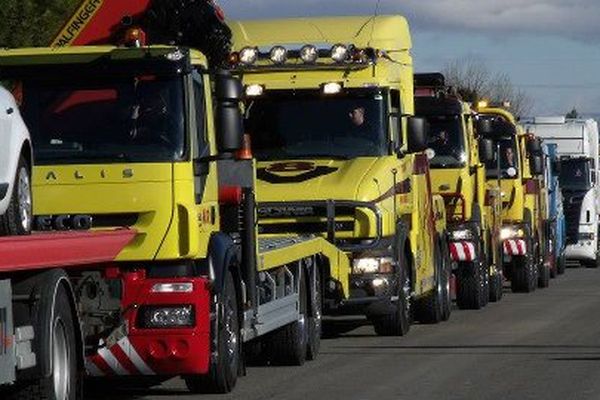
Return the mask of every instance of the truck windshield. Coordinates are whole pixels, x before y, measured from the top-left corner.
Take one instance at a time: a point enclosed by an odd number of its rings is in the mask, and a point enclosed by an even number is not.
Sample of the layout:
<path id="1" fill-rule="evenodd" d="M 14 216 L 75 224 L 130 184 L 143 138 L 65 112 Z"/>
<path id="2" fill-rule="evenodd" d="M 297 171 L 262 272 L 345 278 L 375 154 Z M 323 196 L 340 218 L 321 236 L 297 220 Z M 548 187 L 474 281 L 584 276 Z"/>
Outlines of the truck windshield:
<path id="1" fill-rule="evenodd" d="M 467 160 L 461 117 L 457 115 L 442 115 L 440 116 L 428 116 L 427 119 L 430 125 L 430 135 L 429 148 L 436 152 L 430 162 L 431 168 L 456 168 L 464 166 Z"/>
<path id="2" fill-rule="evenodd" d="M 516 179 L 518 176 L 519 161 L 518 163 L 518 150 L 516 140 L 514 137 L 511 138 L 494 139 L 494 147 L 495 151 L 493 160 L 486 163 L 487 178 L 498 178 L 498 157 L 500 162 L 500 178 L 505 179 Z"/>
<path id="3" fill-rule="evenodd" d="M 185 152 L 184 103 L 183 82 L 181 77 L 146 76 L 85 79 L 35 80 L 24 82 L 23 115 L 30 129 L 35 150 L 35 160 L 38 165 L 63 164 L 79 164 L 131 162 L 160 162 L 181 160 Z"/>
<path id="4" fill-rule="evenodd" d="M 329 97 L 323 96 L 319 91 L 281 91 L 268 93 L 265 97 L 250 100 L 247 104 L 246 131 L 251 135 L 253 150 L 258 160 L 275 160 L 295 158 L 341 158 L 346 159 L 367 156 L 378 156 L 388 154 L 389 150 L 387 140 L 386 96 L 379 92 L 362 90 Z"/>
<path id="5" fill-rule="evenodd" d="M 574 191 L 586 191 L 592 188 L 590 169 L 590 165 L 591 161 L 587 159 L 570 159 L 561 161 L 560 184 L 563 190 Z"/>

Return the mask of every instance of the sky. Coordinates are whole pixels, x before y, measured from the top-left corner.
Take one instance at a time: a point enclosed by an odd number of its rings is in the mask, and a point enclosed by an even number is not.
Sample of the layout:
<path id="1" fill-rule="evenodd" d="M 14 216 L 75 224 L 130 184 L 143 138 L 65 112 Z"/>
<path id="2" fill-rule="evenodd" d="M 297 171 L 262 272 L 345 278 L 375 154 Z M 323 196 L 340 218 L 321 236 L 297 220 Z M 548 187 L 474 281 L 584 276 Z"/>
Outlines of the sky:
<path id="1" fill-rule="evenodd" d="M 416 72 L 440 71 L 448 61 L 469 57 L 483 60 L 492 71 L 505 72 L 510 76 L 514 84 L 525 91 L 534 101 L 534 115 L 563 115 L 574 107 L 582 114 L 600 116 L 600 0 L 378 0 L 349 0 L 218 0 L 230 19 L 246 19 L 330 15 L 351 15 L 374 14 L 376 9 L 381 14 L 400 14 L 407 17 L 411 26 L 414 44 L 413 53 Z"/>

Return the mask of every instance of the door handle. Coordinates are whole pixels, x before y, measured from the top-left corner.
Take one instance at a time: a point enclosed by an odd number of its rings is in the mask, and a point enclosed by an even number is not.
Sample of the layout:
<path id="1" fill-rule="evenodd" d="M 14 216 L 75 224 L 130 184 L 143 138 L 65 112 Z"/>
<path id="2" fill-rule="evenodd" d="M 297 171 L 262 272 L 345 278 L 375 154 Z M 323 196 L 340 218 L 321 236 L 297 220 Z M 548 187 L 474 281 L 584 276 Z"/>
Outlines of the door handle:
<path id="1" fill-rule="evenodd" d="M 14 110 L 11 106 L 10 108 L 6 109 L 6 113 L 9 115 L 10 115 L 14 113 Z"/>

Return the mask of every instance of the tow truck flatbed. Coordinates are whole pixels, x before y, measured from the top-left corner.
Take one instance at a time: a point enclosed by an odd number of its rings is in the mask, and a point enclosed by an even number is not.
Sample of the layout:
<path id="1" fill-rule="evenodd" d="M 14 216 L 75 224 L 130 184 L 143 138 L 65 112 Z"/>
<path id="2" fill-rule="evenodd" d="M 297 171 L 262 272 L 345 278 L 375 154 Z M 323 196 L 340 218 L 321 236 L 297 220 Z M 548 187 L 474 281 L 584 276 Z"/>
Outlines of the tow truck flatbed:
<path id="1" fill-rule="evenodd" d="M 0 238 L 0 273 L 5 272 L 45 269 L 55 267 L 65 268 L 113 261 L 122 249 L 133 240 L 136 234 L 135 230 L 125 229 L 118 229 L 114 230 L 90 231 L 81 232 L 37 233 L 29 236 L 7 237 Z"/>

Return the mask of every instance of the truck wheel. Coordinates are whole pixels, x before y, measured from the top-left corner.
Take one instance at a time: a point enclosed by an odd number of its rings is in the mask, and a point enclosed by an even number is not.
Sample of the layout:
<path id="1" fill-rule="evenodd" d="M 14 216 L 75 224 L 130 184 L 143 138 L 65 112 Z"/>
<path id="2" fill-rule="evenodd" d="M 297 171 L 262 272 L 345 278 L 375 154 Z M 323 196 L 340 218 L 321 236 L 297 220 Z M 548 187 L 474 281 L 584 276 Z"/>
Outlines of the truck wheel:
<path id="1" fill-rule="evenodd" d="M 557 265 L 557 274 L 560 275 L 564 274 L 565 273 L 566 263 L 566 257 L 564 253 L 559 257 L 558 256 Z"/>
<path id="2" fill-rule="evenodd" d="M 489 290 L 490 294 L 489 298 L 490 302 L 497 302 L 501 300 L 503 295 L 503 278 L 502 274 L 497 270 L 490 278 Z"/>
<path id="3" fill-rule="evenodd" d="M 530 255 L 524 256 L 513 256 L 512 265 L 511 267 L 512 271 L 511 288 L 514 293 L 528 293 L 534 291 L 537 285 L 537 267 L 534 263 Z"/>
<path id="4" fill-rule="evenodd" d="M 461 262 L 458 267 L 456 297 L 457 304 L 460 309 L 480 309 L 484 306 L 483 301 L 483 290 L 484 288 L 483 275 L 481 271 L 481 263 L 477 262 Z"/>
<path id="5" fill-rule="evenodd" d="M 552 258 L 552 266 L 549 271 L 550 273 L 550 277 L 551 279 L 555 279 L 557 276 L 557 268 L 558 261 L 555 255 Z"/>
<path id="6" fill-rule="evenodd" d="M 19 160 L 15 182 L 13 187 L 13 191 L 9 205 L 4 215 L 0 216 L 0 235 L 25 235 L 31 233 L 33 215 L 32 208 L 31 179 L 29 166 L 22 156 Z"/>
<path id="7" fill-rule="evenodd" d="M 39 344 L 41 353 L 50 355 L 52 362 L 52 372 L 49 377 L 37 380 L 22 387 L 18 387 L 9 395 L 9 399 L 20 400 L 77 400 L 81 391 L 77 389 L 80 384 L 77 366 L 77 358 L 75 328 L 72 310 L 67 294 L 63 288 L 58 288 L 52 311 L 53 316 L 50 320 L 52 328 L 51 341 L 43 341 Z"/>
<path id="8" fill-rule="evenodd" d="M 399 272 L 399 291 L 398 300 L 395 305 L 393 312 L 389 314 L 380 316 L 372 317 L 371 321 L 373 324 L 376 334 L 380 336 L 404 336 L 409 332 L 412 321 L 412 306 L 410 297 L 411 289 L 410 281 L 408 277 L 407 270 L 406 257 L 401 254 L 399 262 L 400 267 Z"/>
<path id="9" fill-rule="evenodd" d="M 488 265 L 486 261 L 484 261 L 479 264 L 480 265 L 482 278 L 481 279 L 482 288 L 481 293 L 482 298 L 481 301 L 482 307 L 485 307 L 489 303 L 490 293 L 490 274 Z"/>
<path id="10" fill-rule="evenodd" d="M 311 301 L 311 311 L 308 320 L 308 333 L 307 354 L 306 356 L 308 360 L 315 360 L 319 352 L 322 332 L 322 298 L 320 270 L 316 266 L 313 271 L 315 275 L 313 283 L 315 287 L 310 291 Z"/>
<path id="11" fill-rule="evenodd" d="M 545 288 L 549 287 L 550 281 L 550 270 L 547 266 L 542 263 L 539 267 L 538 270 L 538 281 L 537 283 L 539 288 Z"/>
<path id="12" fill-rule="evenodd" d="M 222 293 L 218 297 L 217 311 L 218 318 L 216 325 L 218 341 L 216 352 L 216 358 L 211 364 L 209 373 L 205 375 L 186 376 L 184 379 L 189 390 L 194 393 L 228 393 L 235 387 L 241 360 L 239 319 L 236 289 L 232 273 L 228 270 L 225 276 Z"/>
<path id="13" fill-rule="evenodd" d="M 307 295 L 307 284 L 304 271 L 301 272 L 299 287 L 299 319 L 296 321 L 281 328 L 273 333 L 269 341 L 269 351 L 271 362 L 277 365 L 296 366 L 302 366 L 307 358 L 308 338 L 308 334 Z"/>
<path id="14" fill-rule="evenodd" d="M 417 309 L 418 319 L 421 323 L 434 324 L 442 321 L 445 313 L 444 306 L 448 303 L 446 299 L 450 296 L 449 289 L 449 275 L 445 261 L 439 243 L 436 243 L 435 254 L 435 261 L 436 265 L 434 273 L 434 279 L 435 285 L 432 291 L 419 300 Z"/>

